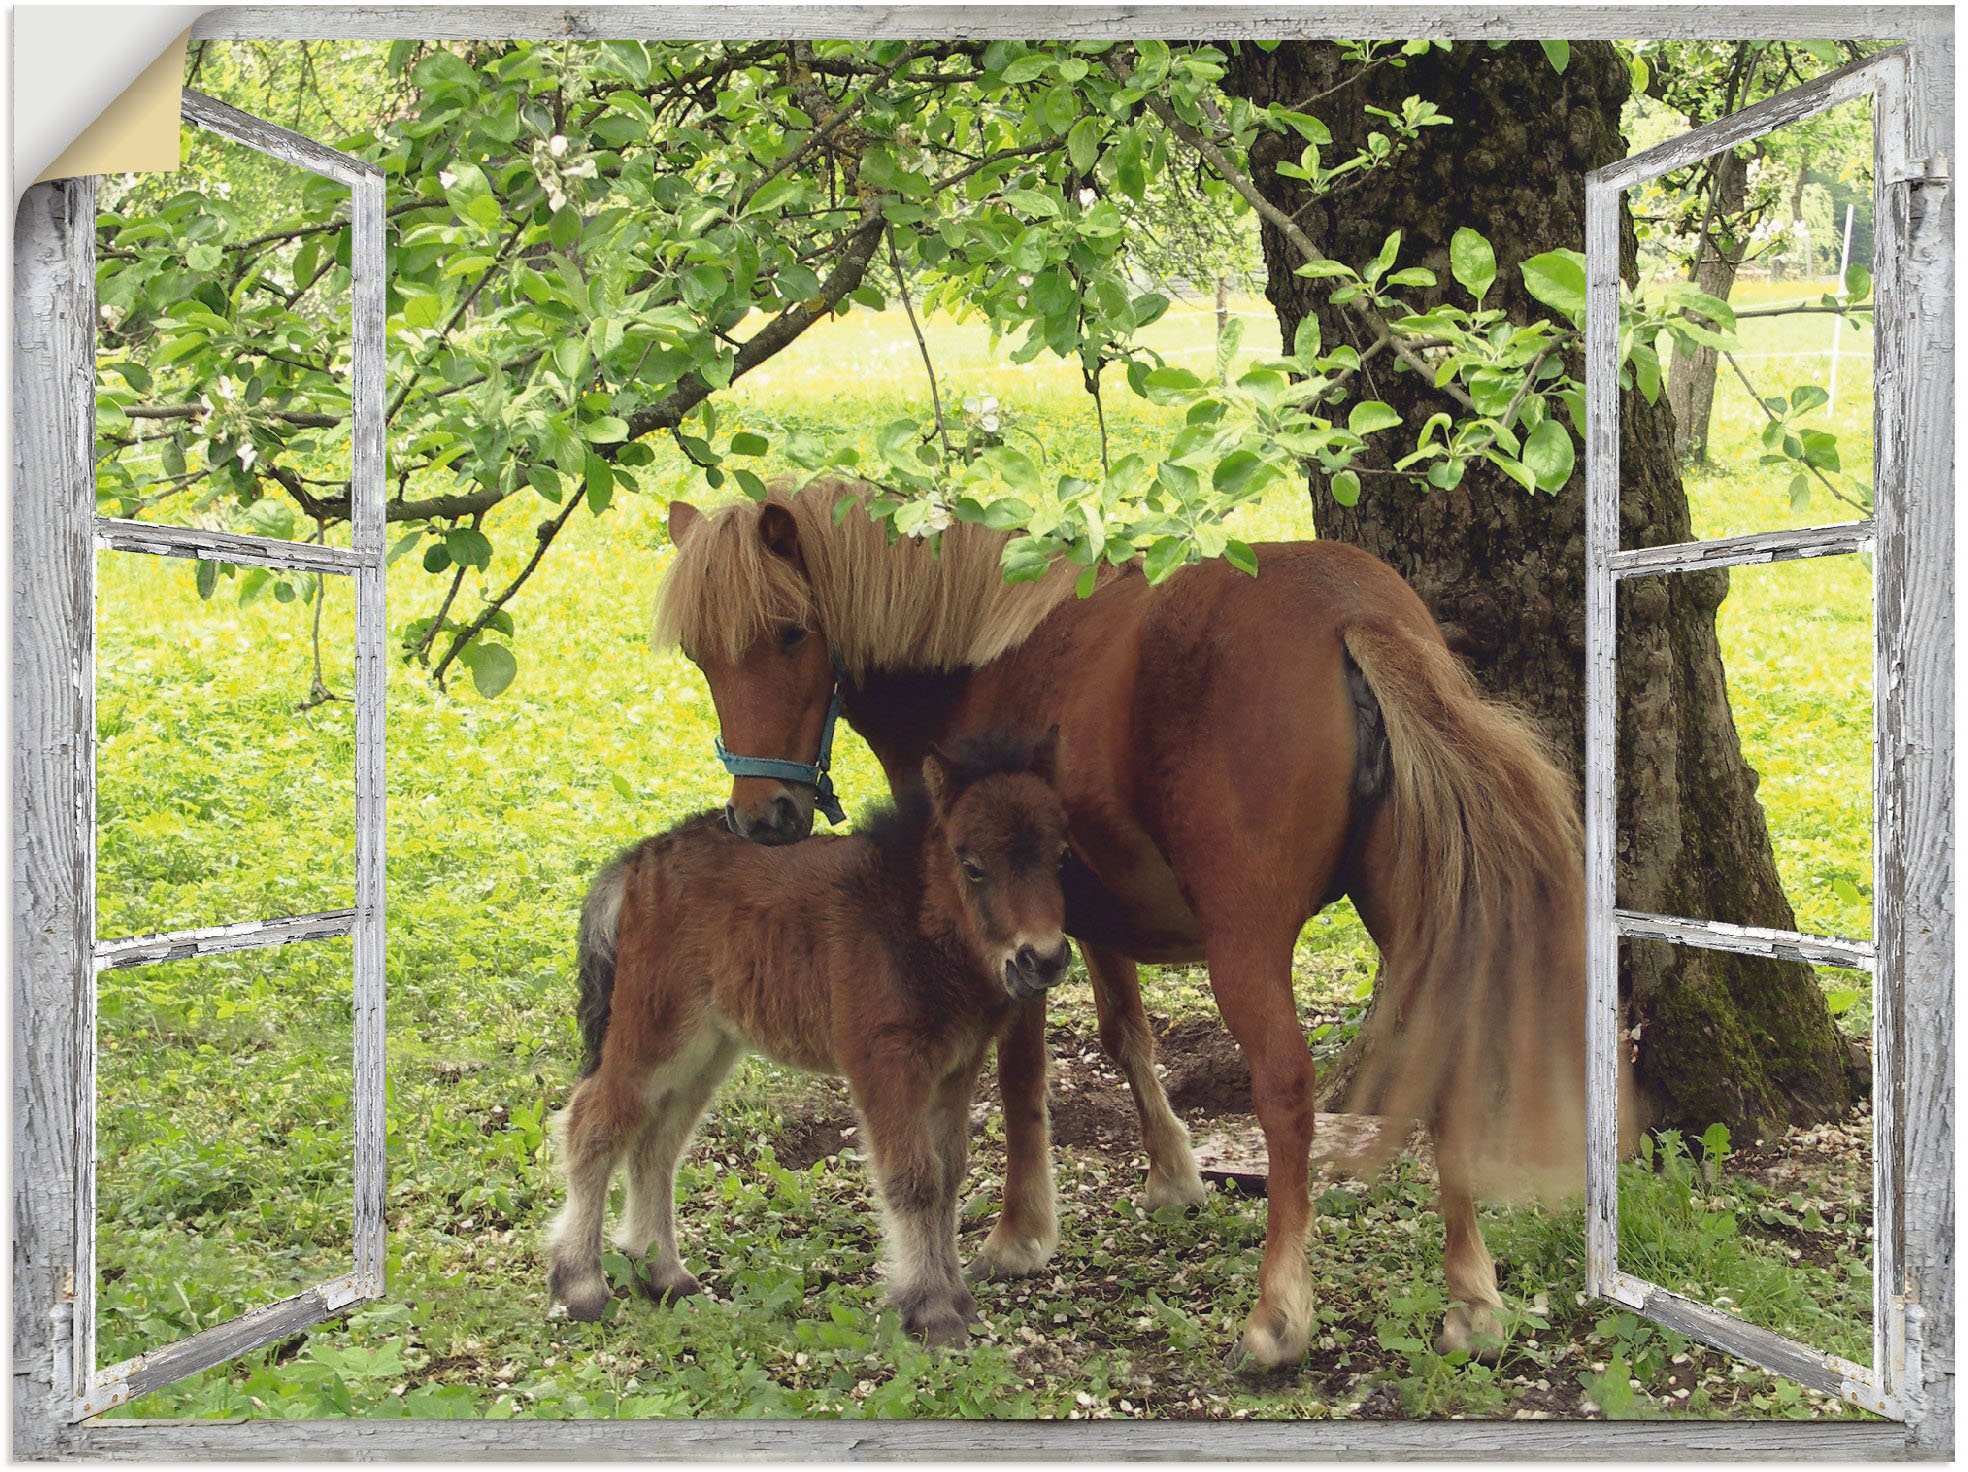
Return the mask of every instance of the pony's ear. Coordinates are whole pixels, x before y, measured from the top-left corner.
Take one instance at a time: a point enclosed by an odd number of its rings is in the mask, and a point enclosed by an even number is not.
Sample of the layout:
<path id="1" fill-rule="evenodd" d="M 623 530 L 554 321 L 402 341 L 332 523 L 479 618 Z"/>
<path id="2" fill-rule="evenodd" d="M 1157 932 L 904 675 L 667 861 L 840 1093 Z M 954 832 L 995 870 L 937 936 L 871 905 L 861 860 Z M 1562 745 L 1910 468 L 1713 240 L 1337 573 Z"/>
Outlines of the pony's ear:
<path id="1" fill-rule="evenodd" d="M 1055 722 L 1034 746 L 1031 758 L 1031 771 L 1049 784 L 1054 781 L 1057 769 L 1060 744 L 1060 726 Z"/>
<path id="2" fill-rule="evenodd" d="M 694 533 L 704 520 L 703 515 L 690 503 L 680 500 L 673 500 L 669 506 L 667 516 L 667 529 L 672 546 L 681 547 L 687 538 Z"/>
<path id="3" fill-rule="evenodd" d="M 924 788 L 934 808 L 940 812 L 946 806 L 956 784 L 952 760 L 937 746 L 932 744 L 925 757 L 921 771 Z"/>
<path id="4" fill-rule="evenodd" d="M 790 510 L 778 502 L 767 502 L 761 507 L 758 520 L 759 534 L 768 551 L 797 567 L 803 567 L 797 522 Z"/>

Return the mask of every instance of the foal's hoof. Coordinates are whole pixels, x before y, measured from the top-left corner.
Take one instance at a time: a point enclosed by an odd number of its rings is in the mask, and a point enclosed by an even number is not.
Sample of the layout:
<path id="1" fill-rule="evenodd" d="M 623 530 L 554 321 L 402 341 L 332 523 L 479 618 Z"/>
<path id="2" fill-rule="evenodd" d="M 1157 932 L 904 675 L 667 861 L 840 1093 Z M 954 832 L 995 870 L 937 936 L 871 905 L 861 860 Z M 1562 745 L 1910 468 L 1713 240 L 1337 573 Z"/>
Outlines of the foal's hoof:
<path id="1" fill-rule="evenodd" d="M 659 1273 L 645 1267 L 637 1267 L 634 1276 L 636 1284 L 643 1295 L 660 1304 L 672 1304 L 684 1298 L 704 1293 L 703 1285 L 692 1274 L 679 1268 L 669 1272 Z"/>
<path id="2" fill-rule="evenodd" d="M 1447 1310 L 1436 1344 L 1437 1352 L 1445 1355 L 1462 1351 L 1481 1363 L 1494 1364 L 1499 1357 L 1505 1332 L 1492 1306 L 1457 1302 Z"/>
<path id="3" fill-rule="evenodd" d="M 595 1322 L 601 1319 L 612 1296 L 608 1283 L 601 1276 L 575 1278 L 556 1269 L 550 1273 L 548 1287 L 550 1296 L 565 1306 L 569 1319 L 581 1322 Z"/>
<path id="4" fill-rule="evenodd" d="M 967 1288 L 960 1287 L 952 1303 L 953 1308 L 966 1324 L 977 1322 L 981 1317 L 981 1312 L 974 1298 Z"/>
<path id="5" fill-rule="evenodd" d="M 965 1321 L 956 1308 L 950 1305 L 939 1305 L 903 1313 L 903 1325 L 906 1331 L 931 1347 L 946 1347 L 960 1345 L 966 1342 L 969 1336 Z"/>

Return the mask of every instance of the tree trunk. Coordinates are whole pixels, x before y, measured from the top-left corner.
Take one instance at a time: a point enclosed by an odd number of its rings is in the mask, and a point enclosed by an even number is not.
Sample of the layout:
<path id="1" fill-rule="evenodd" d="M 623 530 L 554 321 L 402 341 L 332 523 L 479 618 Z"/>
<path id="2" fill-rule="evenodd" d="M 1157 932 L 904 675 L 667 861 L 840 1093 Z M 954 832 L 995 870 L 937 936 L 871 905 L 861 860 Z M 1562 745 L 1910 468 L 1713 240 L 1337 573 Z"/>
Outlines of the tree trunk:
<path id="1" fill-rule="evenodd" d="M 1535 44 L 1458 45 L 1347 82 L 1350 67 L 1331 45 L 1287 42 L 1270 52 L 1240 47 L 1224 84 L 1234 94 L 1295 107 L 1338 86 L 1315 109 L 1335 134 L 1327 158 L 1344 158 L 1377 124 L 1363 105 L 1397 109 L 1409 94 L 1433 99 L 1456 123 L 1431 130 L 1400 160 L 1325 201 L 1307 201 L 1300 182 L 1274 172 L 1287 145 L 1267 134 L 1250 163 L 1259 185 L 1334 259 L 1369 262 L 1392 229 L 1406 232 L 1399 264 L 1430 266 L 1445 287 L 1414 292 L 1417 309 L 1455 291 L 1446 249 L 1457 226 L 1479 229 L 1494 244 L 1499 273 L 1486 301 L 1524 319 L 1545 310 L 1524 292 L 1518 263 L 1548 248 L 1582 248 L 1585 172 L 1626 154 L 1618 123 L 1630 75 L 1608 43 L 1575 43 L 1562 77 Z M 1734 730 L 1715 627 L 1726 571 L 1627 581 L 1620 599 L 1619 903 L 1640 910 L 1792 929 L 1762 811 Z M 1395 566 L 1423 596 L 1454 647 L 1491 691 L 1535 712 L 1578 768 L 1583 738 L 1583 463 L 1558 496 L 1530 495 L 1487 469 L 1473 466 L 1456 491 L 1419 491 L 1412 482 L 1371 474 L 1356 507 L 1339 506 L 1315 469 L 1311 486 L 1318 534 L 1360 545 Z M 1700 1129 L 1719 1120 L 1746 1132 L 1839 1115 L 1853 1102 L 1846 1054 L 1809 968 L 1653 942 L 1623 946 L 1622 984 L 1638 1034 L 1637 1073 L 1652 1122 Z M 1667 408 L 1630 393 L 1622 404 L 1622 525 L 1626 545 L 1664 545 L 1692 536 Z M 1291 246 L 1267 224 L 1263 232 L 1269 295 L 1287 343 L 1307 312 L 1318 314 L 1326 342 L 1365 345 L 1350 317 L 1325 302 L 1330 285 L 1295 276 Z M 1383 358 L 1369 365 L 1363 390 L 1397 408 L 1411 427 L 1447 403 L 1411 373 L 1392 371 Z M 1623 232 L 1624 271 L 1631 278 L 1636 253 L 1630 222 Z"/>
<path id="2" fill-rule="evenodd" d="M 1734 149 L 1720 156 L 1711 185 L 1713 204 L 1706 233 L 1698 241 L 1693 283 L 1700 291 L 1727 302 L 1745 248 L 1734 225 L 1745 204 L 1747 164 Z M 1670 360 L 1666 392 L 1674 417 L 1676 454 L 1683 461 L 1707 462 L 1709 431 L 1719 358 L 1716 348 L 1703 345 L 1685 357 L 1676 352 Z"/>

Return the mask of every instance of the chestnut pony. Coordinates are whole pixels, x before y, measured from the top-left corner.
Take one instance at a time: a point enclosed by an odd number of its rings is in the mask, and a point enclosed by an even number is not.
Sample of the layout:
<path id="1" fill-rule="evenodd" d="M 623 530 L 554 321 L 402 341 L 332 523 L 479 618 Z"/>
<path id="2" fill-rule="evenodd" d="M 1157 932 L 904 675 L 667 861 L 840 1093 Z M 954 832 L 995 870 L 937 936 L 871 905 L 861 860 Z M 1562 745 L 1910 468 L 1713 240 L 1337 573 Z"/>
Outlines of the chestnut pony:
<path id="1" fill-rule="evenodd" d="M 618 1244 L 638 1260 L 639 1286 L 664 1302 L 701 1290 L 679 1257 L 673 1223 L 676 1165 L 696 1122 L 737 1057 L 748 1048 L 794 1067 L 846 1077 L 865 1132 L 884 1207 L 893 1297 L 906 1330 L 939 1344 L 961 1341 L 977 1309 L 959 1269 L 956 1232 L 974 1083 L 986 1052 L 1022 1002 L 1035 1008 L 1070 968 L 1059 873 L 1066 849 L 1064 812 L 1052 788 L 1058 731 L 1036 742 L 1006 732 L 955 741 L 950 754 L 931 748 L 917 783 L 851 837 L 820 838 L 772 852 L 746 843 L 707 813 L 632 847 L 596 876 L 584 907 L 579 948 L 585 1072 L 565 1111 L 563 1144 L 570 1199 L 551 1230 L 549 1290 L 577 1320 L 598 1319 L 611 1294 L 600 1264 L 602 1215 L 615 1165 L 628 1159 L 627 1215 Z"/>
<path id="2" fill-rule="evenodd" d="M 703 514 L 679 501 L 668 512 L 675 557 L 657 602 L 656 640 L 680 645 L 707 677 L 726 752 L 809 766 L 735 778 L 726 812 L 733 831 L 768 844 L 806 834 L 817 795 L 810 765 L 828 740 L 833 700 L 897 784 L 912 774 L 933 742 L 998 725 L 1062 729 L 1058 785 L 1070 826 L 1066 925 L 1089 966 L 1104 1048 L 1128 1080 L 1144 1131 L 1148 1205 L 1197 1201 L 1203 1190 L 1186 1134 L 1157 1080 L 1135 963 L 1205 962 L 1219 1011 L 1248 1060 L 1269 1162 L 1267 1243 L 1242 1346 L 1261 1365 L 1294 1363 L 1305 1351 L 1314 1303 L 1307 1251 L 1314 1070 L 1292 995 L 1293 944 L 1310 915 L 1349 895 L 1383 955 L 1351 1106 L 1430 1127 L 1436 1142 L 1449 1300 L 1442 1346 L 1479 1349 L 1500 1330 L 1495 1269 L 1475 1220 L 1474 1197 L 1571 1189 L 1584 1170 L 1584 1004 L 1581 835 L 1572 784 L 1528 721 L 1479 695 L 1415 593 L 1383 562 L 1337 541 L 1259 545 L 1255 578 L 1219 560 L 1182 569 L 1152 588 L 1135 565 L 1104 570 L 1090 596 L 1074 597 L 1075 567 L 1013 585 L 1000 574 L 1005 535 L 958 523 L 931 544 L 888 538 L 859 505 L 867 486 L 819 482 Z M 1028 1007 L 998 1046 L 1008 1152 L 1004 1208 L 975 1266 L 987 1274 L 1035 1272 L 1057 1246 L 1046 1121 L 1043 1014 Z"/>

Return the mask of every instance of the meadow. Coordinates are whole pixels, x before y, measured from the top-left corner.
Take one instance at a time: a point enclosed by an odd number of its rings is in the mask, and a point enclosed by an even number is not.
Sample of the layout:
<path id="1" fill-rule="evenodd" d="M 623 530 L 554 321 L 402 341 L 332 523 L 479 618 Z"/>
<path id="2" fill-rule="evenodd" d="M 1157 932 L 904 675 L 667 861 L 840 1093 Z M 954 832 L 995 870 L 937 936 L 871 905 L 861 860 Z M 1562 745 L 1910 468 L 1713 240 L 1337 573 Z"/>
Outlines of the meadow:
<path id="1" fill-rule="evenodd" d="M 648 609 L 668 553 L 661 520 L 670 496 L 707 499 L 696 473 L 662 446 L 638 493 L 574 522 L 513 608 L 518 677 L 496 701 L 395 666 L 389 688 L 389 1298 L 122 1409 L 133 1416 L 938 1416 L 1839 1415 L 1839 1407 L 1584 1297 L 1581 1212 L 1485 1214 L 1512 1311 L 1511 1340 L 1495 1368 L 1433 1353 L 1442 1250 L 1426 1159 L 1404 1161 L 1376 1182 L 1322 1181 L 1313 1266 L 1322 1297 L 1316 1347 L 1302 1371 L 1251 1377 L 1223 1363 L 1254 1290 L 1263 1201 L 1225 1186 L 1199 1212 L 1145 1214 L 1131 1202 L 1141 1163 L 1123 1129 L 1060 1130 L 1061 1251 L 1047 1275 L 978 1290 L 986 1325 L 965 1354 L 932 1354 L 901 1338 L 879 1300 L 874 1222 L 839 1089 L 747 1061 L 728 1083 L 683 1171 L 680 1224 L 686 1259 L 713 1293 L 666 1311 L 626 1297 L 596 1326 L 549 1318 L 537 1235 L 558 1201 L 549 1128 L 574 1079 L 572 925 L 587 878 L 621 845 L 723 798 L 708 693 L 688 662 L 647 646 Z M 102 974 L 99 1362 L 119 1360 L 346 1269 L 348 1253 L 349 957 L 341 941 Z M 99 553 L 99 933 L 107 938 L 351 903 L 352 721 L 346 700 L 309 705 L 311 612 L 303 601 L 198 599 L 190 564 Z M 1720 615 L 1732 703 L 1802 930 L 1870 933 L 1870 572 L 1843 557 L 1738 573 Z M 1661 1141 L 1623 1180 L 1624 1251 L 1641 1272 L 1863 1361 L 1870 1352 L 1864 1119 L 1791 1141 Z M 738 386 L 725 416 L 760 431 L 881 424 L 926 399 L 914 340 L 893 316 L 860 312 L 817 331 Z M 1073 369 L 1004 365 L 981 329 L 937 318 L 927 323 L 949 412 L 993 397 L 1013 430 L 1063 466 L 1097 461 L 1095 419 Z M 1761 412 L 1726 370 L 1718 390 L 1716 460 L 1688 482 L 1702 536 L 1844 518 L 1823 504 L 1794 511 L 1782 476 L 1755 467 Z M 1306 926 L 1294 970 L 1303 1019 L 1321 1058 L 1336 1050 L 1372 984 L 1374 952 L 1343 903 Z M 1051 1024 L 1060 1117 L 1132 1111 L 1098 1052 L 1084 983 L 1059 991 Z M 1177 1087 L 1224 1040 L 1199 971 L 1148 968 L 1143 987 Z M 1744 325 L 1761 389 L 1821 380 L 1828 319 L 1783 316 Z M 1834 418 L 1849 465 L 1870 455 L 1869 358 L 1847 357 Z M 965 1208 L 967 1246 L 992 1220 L 1001 1153 L 995 1110 L 984 1109 Z M 1247 539 L 1312 536 L 1306 497 L 1285 486 L 1243 516 Z M 327 685 L 347 693 L 348 590 L 331 586 L 320 615 Z M 1195 301 L 1156 324 L 1157 347 L 1208 362 L 1212 316 Z M 409 555 L 391 570 L 392 628 L 431 609 L 435 582 Z M 851 813 L 882 791 L 866 749 L 843 730 L 836 776 Z M 1869 999 L 1849 974 L 1822 974 L 1843 1026 L 1864 1036 Z M 1109 400 L 1114 443 L 1167 431 L 1159 409 Z M 536 506 L 495 511 L 501 549 L 528 548 Z M 1242 300 L 1248 354 L 1276 341 L 1265 303 Z M 1738 304 L 1805 294 L 1786 283 L 1740 287 Z M 507 549 L 484 577 L 498 587 L 517 565 Z"/>

